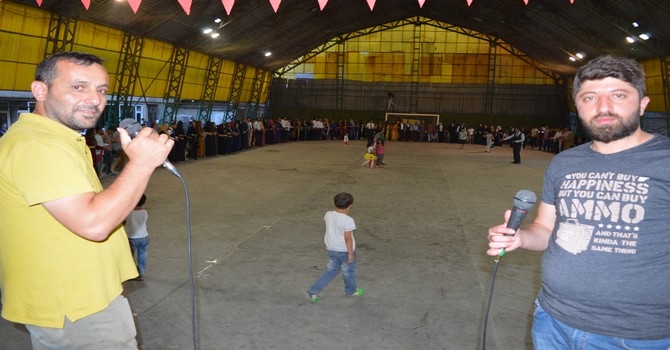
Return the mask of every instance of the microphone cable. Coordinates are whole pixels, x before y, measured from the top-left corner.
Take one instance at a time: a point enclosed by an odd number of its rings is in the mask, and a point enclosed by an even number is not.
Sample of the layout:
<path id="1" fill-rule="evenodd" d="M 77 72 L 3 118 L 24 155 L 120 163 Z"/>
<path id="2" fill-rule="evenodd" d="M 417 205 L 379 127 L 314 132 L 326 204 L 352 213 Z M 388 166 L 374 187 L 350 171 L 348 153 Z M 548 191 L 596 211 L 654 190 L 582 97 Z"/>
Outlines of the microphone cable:
<path id="1" fill-rule="evenodd" d="M 488 320 L 491 307 L 495 281 L 496 276 L 499 265 L 501 259 L 505 254 L 505 250 L 503 249 L 494 261 L 494 265 L 492 273 L 491 283 L 490 283 L 488 299 L 486 307 L 485 315 L 484 319 L 482 341 L 482 350 L 486 350 L 486 344 L 487 332 Z"/>
<path id="2" fill-rule="evenodd" d="M 191 327 L 193 350 L 197 350 L 198 348 L 197 342 L 196 319 L 196 311 L 195 288 L 195 280 L 193 270 L 192 243 L 192 234 L 190 218 L 191 218 L 190 211 L 190 201 L 188 188 L 183 178 L 176 169 L 167 169 L 178 178 L 184 187 L 186 206 L 187 241 L 187 245 L 189 269 L 190 298 L 191 304 Z"/>
<path id="3" fill-rule="evenodd" d="M 187 242 L 189 269 L 189 274 L 191 306 L 191 328 L 193 345 L 193 349 L 197 350 L 196 314 L 195 291 L 195 283 L 193 271 L 192 244 L 192 237 L 190 217 L 190 205 L 189 192 L 186 184 L 183 178 L 179 172 L 170 161 L 166 159 L 162 165 L 165 168 L 173 175 L 179 178 L 184 188 L 186 204 Z M 125 129 L 130 137 L 133 138 L 141 131 L 142 125 L 133 118 L 125 118 L 119 123 L 119 127 Z"/>

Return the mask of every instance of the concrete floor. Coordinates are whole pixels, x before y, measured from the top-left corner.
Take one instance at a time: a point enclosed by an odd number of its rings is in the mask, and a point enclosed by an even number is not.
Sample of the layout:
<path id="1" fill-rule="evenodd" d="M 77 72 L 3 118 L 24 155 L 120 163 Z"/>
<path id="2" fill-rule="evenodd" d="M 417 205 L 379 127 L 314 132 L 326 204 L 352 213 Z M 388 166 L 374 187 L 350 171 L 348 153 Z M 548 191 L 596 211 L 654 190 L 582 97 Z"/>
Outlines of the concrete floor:
<path id="1" fill-rule="evenodd" d="M 521 189 L 530 189 L 540 195 L 542 176 L 552 154 L 530 150 L 522 150 L 522 165 L 513 165 L 510 147 L 495 148 L 493 153 L 483 153 L 483 146 L 469 144 L 462 150 L 454 144 L 386 142 L 386 168 L 360 168 L 365 141 L 354 141 L 346 149 L 340 140 L 270 145 L 234 154 L 176 163 L 190 191 L 193 269 L 195 276 L 195 324 L 198 349 L 481 349 L 484 318 L 495 259 L 485 254 L 487 228 L 502 221 L 503 210 L 511 208 L 514 194 Z M 153 175 L 147 191 L 151 242 L 147 271 L 144 282 L 125 282 L 125 293 L 134 311 L 142 350 L 193 349 L 185 193 L 179 180 L 161 168 Z M 532 304 L 539 287 L 539 253 L 517 251 L 505 256 L 498 270 L 486 342 L 487 349 L 531 349 L 530 333 Z M 351 214 L 357 224 L 358 285 L 367 291 L 362 298 L 345 298 L 341 277 L 337 276 L 314 305 L 304 298 L 304 291 L 322 273 L 326 260 L 323 238 L 325 211 L 332 209 L 332 197 L 339 191 L 351 192 L 356 199 Z M 25 327 L 2 320 L 0 324 L 0 349 L 31 349 Z"/>

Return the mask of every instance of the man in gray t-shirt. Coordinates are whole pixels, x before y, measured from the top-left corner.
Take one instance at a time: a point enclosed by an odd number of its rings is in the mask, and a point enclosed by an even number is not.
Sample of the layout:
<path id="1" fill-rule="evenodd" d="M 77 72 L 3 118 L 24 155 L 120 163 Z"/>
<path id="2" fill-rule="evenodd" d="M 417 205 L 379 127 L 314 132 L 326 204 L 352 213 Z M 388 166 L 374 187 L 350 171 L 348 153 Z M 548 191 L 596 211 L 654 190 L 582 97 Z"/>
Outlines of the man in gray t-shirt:
<path id="1" fill-rule="evenodd" d="M 645 78 L 641 65 L 632 59 L 604 56 L 593 60 L 579 70 L 574 80 L 573 93 L 580 120 L 593 141 L 565 151 L 554 157 L 545 174 L 541 204 L 534 222 L 516 231 L 506 227 L 507 222 L 489 229 L 489 255 L 499 255 L 504 247 L 508 252 L 518 248 L 545 252 L 542 259 L 542 284 L 536 304 L 532 334 L 535 349 L 567 349 L 578 342 L 583 349 L 662 349 L 670 348 L 670 248 L 666 233 L 670 225 L 670 174 L 667 170 L 667 163 L 670 158 L 670 138 L 644 132 L 640 127 L 640 119 L 649 102 L 645 89 Z M 509 211 L 505 213 L 506 222 L 510 215 Z"/>

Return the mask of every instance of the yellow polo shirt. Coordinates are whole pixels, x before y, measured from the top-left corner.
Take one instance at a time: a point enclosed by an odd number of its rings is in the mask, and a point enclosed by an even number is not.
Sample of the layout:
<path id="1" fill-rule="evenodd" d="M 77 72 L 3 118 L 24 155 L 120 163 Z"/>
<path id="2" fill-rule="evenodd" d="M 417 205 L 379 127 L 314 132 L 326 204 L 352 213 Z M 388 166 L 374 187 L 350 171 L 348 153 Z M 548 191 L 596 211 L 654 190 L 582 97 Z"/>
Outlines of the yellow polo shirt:
<path id="1" fill-rule="evenodd" d="M 128 240 L 122 225 L 118 226 L 105 241 L 97 242 L 87 240 L 65 228 L 46 211 L 41 203 L 87 192 L 99 192 L 103 190 L 92 164 L 92 158 L 84 137 L 77 132 L 43 116 L 25 112 L 0 140 L 0 288 L 2 292 L 2 317 L 13 322 L 62 329 L 65 317 L 75 321 L 104 309 L 122 292 L 122 282 L 138 275 L 129 249 Z"/>

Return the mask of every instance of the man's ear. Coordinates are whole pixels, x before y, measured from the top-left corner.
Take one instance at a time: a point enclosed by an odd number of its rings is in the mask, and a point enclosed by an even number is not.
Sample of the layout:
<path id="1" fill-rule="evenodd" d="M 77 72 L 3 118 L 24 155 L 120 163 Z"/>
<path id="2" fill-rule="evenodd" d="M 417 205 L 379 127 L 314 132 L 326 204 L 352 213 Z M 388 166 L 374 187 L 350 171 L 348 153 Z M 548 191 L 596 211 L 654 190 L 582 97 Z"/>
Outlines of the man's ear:
<path id="1" fill-rule="evenodd" d="M 33 81 L 31 84 L 31 91 L 37 102 L 38 101 L 44 101 L 46 98 L 48 91 L 48 87 L 44 82 L 38 81 Z"/>

